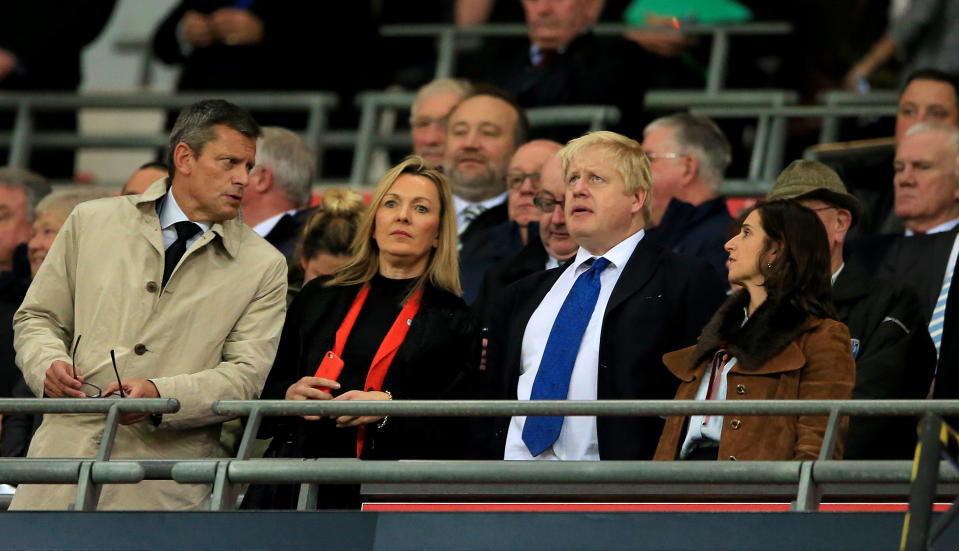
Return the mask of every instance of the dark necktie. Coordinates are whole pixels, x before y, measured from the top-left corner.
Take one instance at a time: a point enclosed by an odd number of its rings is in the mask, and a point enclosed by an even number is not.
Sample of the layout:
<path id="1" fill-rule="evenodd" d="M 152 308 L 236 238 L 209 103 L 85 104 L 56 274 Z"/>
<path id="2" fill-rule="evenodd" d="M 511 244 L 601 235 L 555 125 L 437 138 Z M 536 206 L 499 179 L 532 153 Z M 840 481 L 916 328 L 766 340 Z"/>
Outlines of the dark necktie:
<path id="1" fill-rule="evenodd" d="M 596 305 L 601 286 L 600 274 L 610 263 L 607 259 L 600 257 L 593 260 L 589 269 L 578 277 L 567 296 L 553 324 L 531 391 L 530 400 L 562 400 L 567 398 L 571 375 L 582 339 Z M 564 417 L 529 416 L 525 422 L 522 437 L 532 455 L 537 456 L 554 444 L 560 433 Z"/>
<path id="2" fill-rule="evenodd" d="M 555 59 L 558 55 L 558 51 L 554 49 L 545 48 L 540 50 L 539 57 L 534 67 L 541 69 L 548 67 Z"/>
<path id="3" fill-rule="evenodd" d="M 187 248 L 187 241 L 200 231 L 200 227 L 195 223 L 187 221 L 175 222 L 173 226 L 177 233 L 177 239 L 166 249 L 164 257 L 164 270 L 162 284 L 165 287 L 175 267 L 182 257 Z"/>

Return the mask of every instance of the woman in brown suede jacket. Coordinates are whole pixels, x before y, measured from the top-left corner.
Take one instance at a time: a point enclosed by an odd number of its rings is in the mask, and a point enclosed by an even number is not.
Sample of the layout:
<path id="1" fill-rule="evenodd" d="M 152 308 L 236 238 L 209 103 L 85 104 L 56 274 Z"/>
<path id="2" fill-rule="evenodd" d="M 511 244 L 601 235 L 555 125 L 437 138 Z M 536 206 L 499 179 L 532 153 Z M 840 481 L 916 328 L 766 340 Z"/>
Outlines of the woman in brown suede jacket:
<path id="1" fill-rule="evenodd" d="M 746 218 L 739 233 L 727 243 L 729 280 L 743 288 L 731 296 L 706 325 L 697 345 L 664 355 L 664 364 L 681 381 L 675 399 L 850 399 L 856 371 L 847 327 L 837 321 L 831 301 L 830 262 L 826 232 L 815 212 L 790 201 L 773 201 L 756 207 Z M 685 459 L 780 460 L 817 459 L 827 423 L 827 416 L 708 416 L 669 416 L 655 455 L 656 460 Z M 841 441 L 833 454 L 842 457 Z"/>

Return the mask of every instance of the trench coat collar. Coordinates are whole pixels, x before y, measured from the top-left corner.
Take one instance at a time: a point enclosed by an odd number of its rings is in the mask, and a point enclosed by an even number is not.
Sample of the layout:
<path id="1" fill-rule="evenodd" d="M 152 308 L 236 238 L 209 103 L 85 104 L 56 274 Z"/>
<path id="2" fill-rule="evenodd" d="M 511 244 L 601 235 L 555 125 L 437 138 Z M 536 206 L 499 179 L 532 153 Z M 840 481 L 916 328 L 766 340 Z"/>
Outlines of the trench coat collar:
<path id="1" fill-rule="evenodd" d="M 220 237 L 223 247 L 231 257 L 236 257 L 242 238 L 243 226 L 244 226 L 241 209 L 237 217 L 226 221 L 213 223 L 210 230 Z M 168 177 L 164 177 L 151 184 L 143 194 L 134 196 L 134 204 L 141 210 L 145 209 L 147 204 L 156 211 L 156 202 L 166 194 L 170 186 Z"/>

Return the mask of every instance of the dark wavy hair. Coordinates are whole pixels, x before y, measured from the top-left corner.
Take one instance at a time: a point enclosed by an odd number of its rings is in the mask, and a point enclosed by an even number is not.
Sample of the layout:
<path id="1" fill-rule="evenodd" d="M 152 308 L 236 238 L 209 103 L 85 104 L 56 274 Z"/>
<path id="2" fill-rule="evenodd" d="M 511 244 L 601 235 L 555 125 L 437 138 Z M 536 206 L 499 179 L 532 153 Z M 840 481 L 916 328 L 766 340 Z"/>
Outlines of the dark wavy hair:
<path id="1" fill-rule="evenodd" d="M 759 214 L 762 228 L 766 235 L 766 241 L 760 254 L 759 269 L 765 280 L 764 286 L 769 300 L 789 304 L 810 316 L 819 318 L 838 319 L 832 300 L 831 273 L 831 261 L 827 234 L 824 225 L 814 211 L 789 200 L 778 200 L 760 204 L 751 209 Z M 770 252 L 778 245 L 778 253 L 774 261 L 768 260 Z"/>

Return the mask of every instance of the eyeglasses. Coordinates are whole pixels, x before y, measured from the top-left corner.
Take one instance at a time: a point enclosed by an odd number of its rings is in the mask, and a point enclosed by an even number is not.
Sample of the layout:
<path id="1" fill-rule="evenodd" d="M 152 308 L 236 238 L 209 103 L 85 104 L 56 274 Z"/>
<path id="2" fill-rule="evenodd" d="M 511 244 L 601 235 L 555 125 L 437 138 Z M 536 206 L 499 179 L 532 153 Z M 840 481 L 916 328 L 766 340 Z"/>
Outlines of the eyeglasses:
<path id="1" fill-rule="evenodd" d="M 519 189 L 528 177 L 534 188 L 538 188 L 540 180 L 540 173 L 513 173 L 507 175 L 506 181 L 509 189 L 514 190 Z"/>
<path id="2" fill-rule="evenodd" d="M 91 383 L 83 382 L 81 388 L 88 398 L 96 398 L 103 397 L 102 389 Z M 122 387 L 115 358 L 115 351 L 111 348 L 110 355 L 112 364 L 118 383 L 120 397 L 125 399 L 125 394 Z M 72 356 L 73 377 L 76 381 L 78 379 L 76 371 L 76 354 L 82 335 L 78 335 L 73 347 Z M 93 393 L 83 389 L 88 387 L 94 391 Z"/>
<path id="3" fill-rule="evenodd" d="M 652 161 L 660 159 L 676 159 L 685 158 L 687 155 L 679 153 L 662 153 L 644 152 L 648 158 Z"/>
<path id="4" fill-rule="evenodd" d="M 562 209 L 564 206 L 564 201 L 555 199 L 550 193 L 541 193 L 534 198 L 533 202 L 537 209 L 544 213 L 552 213 L 557 205 Z"/>
<path id="5" fill-rule="evenodd" d="M 447 117 L 438 117 L 440 118 L 422 117 L 414 118 L 410 120 L 411 127 L 415 129 L 422 129 L 434 125 L 445 129 L 447 122 Z"/>
<path id="6" fill-rule="evenodd" d="M 810 207 L 806 207 L 815 212 L 818 212 L 831 209 L 838 209 L 838 207 L 834 206 L 824 206 L 816 208 Z"/>

